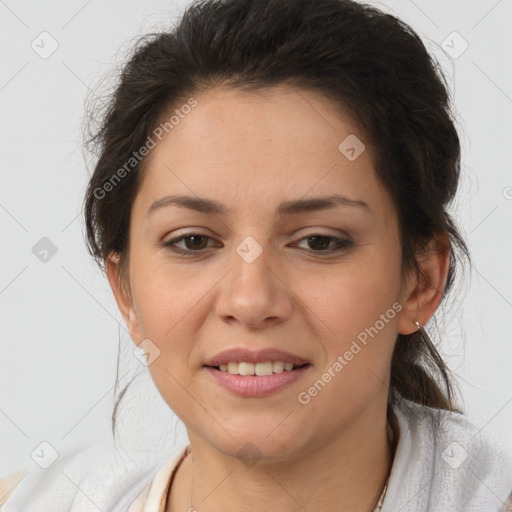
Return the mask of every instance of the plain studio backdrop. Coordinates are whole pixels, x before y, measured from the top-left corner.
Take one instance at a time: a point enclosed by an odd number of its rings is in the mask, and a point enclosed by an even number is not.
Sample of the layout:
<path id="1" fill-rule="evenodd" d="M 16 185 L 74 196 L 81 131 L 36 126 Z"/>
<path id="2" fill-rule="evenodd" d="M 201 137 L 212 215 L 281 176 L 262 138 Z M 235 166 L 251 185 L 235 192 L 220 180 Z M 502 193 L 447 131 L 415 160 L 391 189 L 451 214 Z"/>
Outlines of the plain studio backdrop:
<path id="1" fill-rule="evenodd" d="M 71 447 L 105 439 L 110 435 L 118 346 L 121 339 L 120 388 L 138 374 L 120 409 L 120 435 L 135 451 L 169 451 L 187 441 L 185 427 L 167 408 L 138 358 L 107 282 L 86 251 L 84 224 L 80 209 L 88 177 L 81 149 L 81 128 L 86 94 L 97 86 L 98 80 L 119 63 L 137 36 L 166 28 L 181 14 L 186 3 L 167 0 L 98 0 L 36 1 L 0 0 L 1 65 L 0 72 L 1 179 L 0 198 L 1 253 L 0 290 L 1 325 L 0 370 L 0 477 L 29 466 L 33 453 L 59 453 Z M 433 337 L 457 378 L 466 412 L 473 423 L 488 434 L 505 440 L 512 451 L 512 336 L 509 322 L 512 317 L 511 225 L 512 215 L 512 61 L 512 0 L 392 0 L 369 3 L 395 14 L 414 28 L 443 65 L 453 95 L 462 147 L 463 179 L 452 211 L 466 238 L 474 260 L 474 271 L 458 277 L 446 308 L 442 306 L 435 316 L 441 335 Z"/>

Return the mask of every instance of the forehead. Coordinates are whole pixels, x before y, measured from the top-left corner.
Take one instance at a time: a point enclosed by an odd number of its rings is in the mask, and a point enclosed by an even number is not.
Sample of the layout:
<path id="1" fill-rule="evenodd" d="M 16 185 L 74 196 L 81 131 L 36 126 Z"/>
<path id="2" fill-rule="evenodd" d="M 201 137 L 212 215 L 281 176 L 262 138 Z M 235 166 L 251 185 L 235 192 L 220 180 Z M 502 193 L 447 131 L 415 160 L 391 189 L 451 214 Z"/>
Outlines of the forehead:
<path id="1" fill-rule="evenodd" d="M 260 92 L 248 92 L 227 88 L 217 88 L 193 97 L 198 104 L 175 119 L 179 119 L 146 158 L 145 175 L 134 207 L 147 211 L 155 201 L 166 195 L 179 193 L 193 196 L 217 198 L 235 212 L 237 208 L 249 208 L 264 209 L 298 197 L 323 196 L 337 193 L 356 200 L 363 199 L 377 211 L 384 209 L 385 193 L 374 172 L 374 149 L 342 109 L 321 95 L 289 86 L 280 86 Z M 347 144 L 355 147 L 359 154 L 354 160 L 346 157 Z M 181 108 L 177 104 L 167 117 Z"/>

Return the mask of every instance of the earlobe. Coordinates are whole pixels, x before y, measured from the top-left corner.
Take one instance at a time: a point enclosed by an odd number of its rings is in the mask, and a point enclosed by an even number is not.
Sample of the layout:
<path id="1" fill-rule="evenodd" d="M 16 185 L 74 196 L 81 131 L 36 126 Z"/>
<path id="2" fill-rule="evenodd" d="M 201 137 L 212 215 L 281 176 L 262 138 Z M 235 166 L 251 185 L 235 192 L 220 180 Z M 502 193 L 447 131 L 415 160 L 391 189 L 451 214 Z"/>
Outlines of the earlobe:
<path id="1" fill-rule="evenodd" d="M 398 320 L 398 332 L 402 334 L 410 334 L 418 330 L 417 321 L 422 326 L 426 324 L 436 311 L 442 299 L 447 279 L 449 268 L 450 248 L 448 234 L 444 233 L 438 237 L 431 239 L 424 250 L 418 253 L 417 259 L 419 270 L 410 276 L 402 300 L 403 309 Z"/>
<path id="2" fill-rule="evenodd" d="M 136 344 L 140 344 L 140 331 L 131 296 L 128 283 L 122 283 L 119 274 L 119 255 L 115 254 L 109 256 L 105 262 L 107 276 L 115 299 L 121 314 L 133 340 Z"/>

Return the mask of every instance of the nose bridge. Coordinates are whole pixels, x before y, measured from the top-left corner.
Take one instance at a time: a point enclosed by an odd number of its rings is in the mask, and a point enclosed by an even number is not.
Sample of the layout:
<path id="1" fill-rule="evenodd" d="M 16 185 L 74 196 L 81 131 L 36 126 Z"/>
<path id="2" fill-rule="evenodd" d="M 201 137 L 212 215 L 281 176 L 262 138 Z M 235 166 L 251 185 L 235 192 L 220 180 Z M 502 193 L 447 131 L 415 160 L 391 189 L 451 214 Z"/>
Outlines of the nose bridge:
<path id="1" fill-rule="evenodd" d="M 243 301 L 246 294 L 251 301 L 256 303 L 262 301 L 268 303 L 271 297 L 273 285 L 272 278 L 273 274 L 270 268 L 271 261 L 270 252 L 271 250 L 269 245 L 261 245 L 253 236 L 246 236 L 235 249 L 232 260 L 234 266 L 233 271 L 231 276 L 232 294 L 236 293 Z"/>
<path id="2" fill-rule="evenodd" d="M 274 318 L 285 317 L 290 314 L 291 310 L 290 298 L 283 283 L 283 278 L 277 275 L 272 263 L 271 249 L 269 245 L 261 245 L 253 236 L 247 236 L 236 246 L 231 259 L 232 269 L 228 277 L 217 304 L 217 312 L 220 316 L 237 318 L 241 322 L 247 324 L 256 324 L 270 317 Z"/>
<path id="3" fill-rule="evenodd" d="M 235 249 L 236 254 L 233 255 L 234 269 L 232 278 L 237 281 L 243 286 L 244 284 L 252 286 L 260 284 L 268 294 L 268 287 L 269 273 L 272 274 L 270 267 L 271 253 L 270 245 L 262 246 L 253 236 L 246 236 Z"/>

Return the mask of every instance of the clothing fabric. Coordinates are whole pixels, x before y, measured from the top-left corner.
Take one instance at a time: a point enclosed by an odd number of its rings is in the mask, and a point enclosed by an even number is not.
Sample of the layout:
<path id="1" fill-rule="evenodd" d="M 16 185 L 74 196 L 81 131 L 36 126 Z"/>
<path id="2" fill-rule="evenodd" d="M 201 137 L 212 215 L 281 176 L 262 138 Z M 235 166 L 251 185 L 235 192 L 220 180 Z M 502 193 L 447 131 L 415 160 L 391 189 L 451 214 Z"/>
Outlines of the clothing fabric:
<path id="1" fill-rule="evenodd" d="M 407 408 L 393 408 L 398 424 L 399 433 L 394 459 L 381 512 L 512 512 L 512 454 L 504 452 L 502 445 L 468 422 L 463 415 L 408 403 Z M 23 475 L 1 508 L 1 512 L 82 512 L 99 509 L 105 512 L 164 512 L 167 498 L 175 474 L 180 464 L 191 449 L 190 445 L 179 448 L 169 456 L 151 456 L 136 459 L 124 457 L 107 442 L 61 456 L 49 469 L 43 470 L 36 465 L 16 474 Z M 2 479 L 0 483 L 0 499 L 12 486 L 13 480 Z"/>

